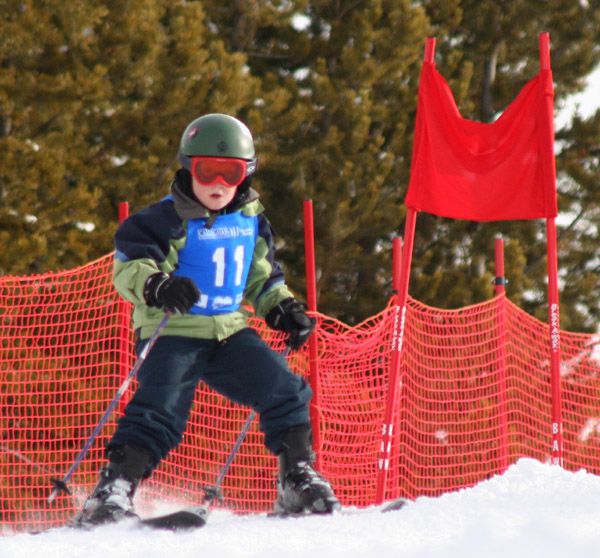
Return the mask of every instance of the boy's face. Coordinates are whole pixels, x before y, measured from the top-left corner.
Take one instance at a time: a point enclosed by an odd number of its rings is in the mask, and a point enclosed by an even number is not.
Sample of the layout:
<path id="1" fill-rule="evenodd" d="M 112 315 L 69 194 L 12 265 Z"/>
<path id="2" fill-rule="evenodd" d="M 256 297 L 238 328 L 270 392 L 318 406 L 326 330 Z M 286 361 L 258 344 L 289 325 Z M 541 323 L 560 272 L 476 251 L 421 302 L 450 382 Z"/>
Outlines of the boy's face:
<path id="1" fill-rule="evenodd" d="M 219 211 L 229 204 L 233 199 L 237 191 L 237 187 L 231 187 L 224 184 L 217 184 L 209 186 L 201 184 L 194 176 L 192 179 L 192 185 L 193 193 L 200 202 L 211 211 Z"/>

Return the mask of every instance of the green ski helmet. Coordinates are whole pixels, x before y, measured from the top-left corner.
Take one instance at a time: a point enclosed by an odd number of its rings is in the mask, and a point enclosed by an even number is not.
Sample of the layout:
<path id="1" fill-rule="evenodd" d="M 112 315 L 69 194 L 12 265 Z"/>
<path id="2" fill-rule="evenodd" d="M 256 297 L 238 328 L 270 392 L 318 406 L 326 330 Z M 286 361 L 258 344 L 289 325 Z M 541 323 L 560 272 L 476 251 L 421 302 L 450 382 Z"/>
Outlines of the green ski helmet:
<path id="1" fill-rule="evenodd" d="M 255 172 L 257 167 L 257 160 L 252 136 L 247 126 L 237 119 L 226 114 L 212 113 L 200 117 L 192 121 L 186 128 L 181 138 L 179 152 L 179 159 L 184 169 L 191 170 L 191 158 L 197 156 L 222 157 L 240 158 L 248 161 L 246 175 L 249 176 Z"/>

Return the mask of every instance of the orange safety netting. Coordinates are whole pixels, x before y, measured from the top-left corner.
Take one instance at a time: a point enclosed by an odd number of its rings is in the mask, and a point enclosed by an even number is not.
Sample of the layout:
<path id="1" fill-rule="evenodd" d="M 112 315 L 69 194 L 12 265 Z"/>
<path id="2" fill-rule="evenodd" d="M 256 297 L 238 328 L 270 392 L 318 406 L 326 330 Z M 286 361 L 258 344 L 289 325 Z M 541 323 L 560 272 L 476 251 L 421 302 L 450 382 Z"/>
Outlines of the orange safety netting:
<path id="1" fill-rule="evenodd" d="M 50 505 L 51 477 L 63 478 L 134 363 L 129 306 L 121 301 L 111 285 L 112 259 L 110 255 L 78 269 L 35 276 L 0 278 L 0 521 L 6 529 L 42 529 L 61 524 L 79 510 L 103 462 L 102 448 L 116 426 L 113 416 L 70 482 L 73 495 L 61 495 Z M 522 455 L 548 461 L 551 453 L 551 403 L 548 326 L 532 318 L 501 296 L 484 303 L 456 310 L 439 310 L 409 299 L 390 467 L 385 497 L 435 495 L 473 484 L 503 470 Z M 390 369 L 394 309 L 392 305 L 355 328 L 319 314 L 317 380 L 319 395 L 321 468 L 344 504 L 362 506 L 375 502 L 380 447 Z M 184 441 L 141 488 L 136 499 L 141 511 L 151 511 L 152 502 L 168 499 L 186 503 L 199 503 L 204 485 L 213 485 L 250 411 L 232 404 L 200 385 Z M 600 336 L 562 333 L 562 390 L 565 467 L 600 473 Z M 266 453 L 255 421 L 223 484 L 224 507 L 242 512 L 269 511 L 275 496 L 276 458 Z M 297 373 L 309 375 L 308 350 L 291 355 L 290 364 Z M 252 323 L 280 351 L 284 340 L 257 320 Z"/>

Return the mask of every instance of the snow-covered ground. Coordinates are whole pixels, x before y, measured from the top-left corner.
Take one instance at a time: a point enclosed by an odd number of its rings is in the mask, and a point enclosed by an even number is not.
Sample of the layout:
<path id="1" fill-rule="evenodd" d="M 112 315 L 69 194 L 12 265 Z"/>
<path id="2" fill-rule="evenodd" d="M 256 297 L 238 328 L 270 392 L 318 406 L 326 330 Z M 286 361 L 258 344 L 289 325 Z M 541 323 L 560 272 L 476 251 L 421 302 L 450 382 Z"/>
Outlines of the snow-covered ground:
<path id="1" fill-rule="evenodd" d="M 339 557 L 400 558 L 404 557 L 419 558 L 537 558 L 600 558 L 600 477 L 582 471 L 574 473 L 529 459 L 521 459 L 504 474 L 481 483 L 474 487 L 434 498 L 419 498 L 400 511 L 381 513 L 376 509 L 352 509 L 330 517 L 309 517 L 298 519 L 277 519 L 260 516 L 237 516 L 224 512 L 214 513 L 205 527 L 194 532 L 178 534 L 137 529 L 126 524 L 104 527 L 88 533 L 62 529 L 37 535 L 19 534 L 0 538 L 0 558 L 40 557 L 51 558 L 273 558 L 280 557 L 335 558 Z"/>

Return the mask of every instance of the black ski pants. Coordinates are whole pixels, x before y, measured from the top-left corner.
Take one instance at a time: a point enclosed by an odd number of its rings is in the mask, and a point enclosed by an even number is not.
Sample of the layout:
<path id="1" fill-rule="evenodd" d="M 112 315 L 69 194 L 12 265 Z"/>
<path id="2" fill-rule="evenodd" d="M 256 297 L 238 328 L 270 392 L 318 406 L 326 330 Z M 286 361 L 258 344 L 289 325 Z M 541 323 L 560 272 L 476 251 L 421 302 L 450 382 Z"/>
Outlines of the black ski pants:
<path id="1" fill-rule="evenodd" d="M 160 337 L 147 356 L 138 373 L 139 386 L 127 406 L 107 449 L 124 445 L 132 445 L 149 451 L 153 456 L 152 469 L 180 442 L 186 426 L 198 383 L 202 381 L 216 391 L 232 401 L 253 408 L 260 415 L 260 428 L 265 436 L 265 445 L 274 454 L 280 453 L 282 436 L 289 427 L 310 423 L 308 407 L 312 392 L 305 380 L 290 370 L 284 357 L 271 349 L 252 328 L 246 328 L 222 341 L 173 336 Z M 138 355 L 146 341 L 140 341 L 137 346 Z"/>

